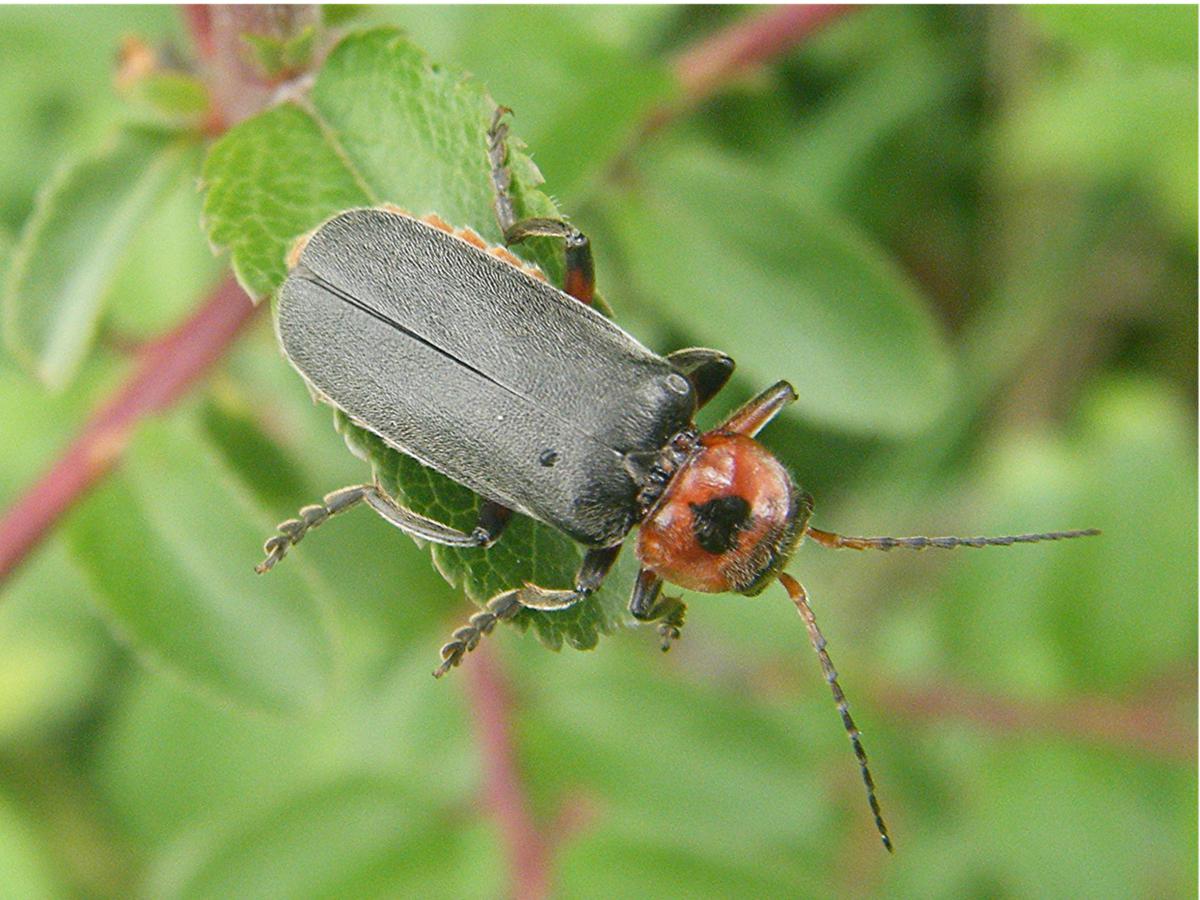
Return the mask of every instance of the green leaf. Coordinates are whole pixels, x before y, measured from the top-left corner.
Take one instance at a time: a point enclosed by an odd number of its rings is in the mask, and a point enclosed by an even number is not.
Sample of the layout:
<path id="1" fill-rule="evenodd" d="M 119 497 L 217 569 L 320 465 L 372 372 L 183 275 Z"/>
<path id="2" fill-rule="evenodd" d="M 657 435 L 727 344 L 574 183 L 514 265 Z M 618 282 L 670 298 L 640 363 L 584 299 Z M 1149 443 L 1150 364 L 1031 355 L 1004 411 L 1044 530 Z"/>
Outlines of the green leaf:
<path id="1" fill-rule="evenodd" d="M 115 631 L 153 665 L 161 666 L 209 696 L 277 715 L 312 712 L 324 698 L 331 672 L 332 652 L 323 613 L 301 562 L 265 579 L 253 574 L 254 548 L 271 527 L 217 461 L 195 424 L 151 423 L 137 437 L 119 474 L 110 477 L 73 516 L 68 525 L 68 537 L 76 559 L 89 578 Z"/>
<path id="2" fill-rule="evenodd" d="M 240 827 L 215 835 L 198 831 L 191 842 L 183 841 L 159 862 L 151 876 L 147 894 L 162 898 L 291 897 L 498 896 L 501 873 L 470 865 L 471 853 L 494 854 L 491 842 L 450 820 L 441 822 L 424 814 L 409 791 L 384 778 L 345 777 L 317 788 L 306 790 L 262 812 Z"/>
<path id="3" fill-rule="evenodd" d="M 204 224 L 214 245 L 230 250 L 232 268 L 240 284 L 256 302 L 272 294 L 286 275 L 285 253 L 295 239 L 337 211 L 374 202 L 367 189 L 348 168 L 313 116 L 296 105 L 285 104 L 235 127 L 211 148 L 204 166 Z"/>
<path id="4" fill-rule="evenodd" d="M 6 584 L 0 611 L 0 746 L 14 749 L 31 740 L 74 726 L 80 719 L 87 717 L 107 688 L 112 644 L 103 626 L 97 621 L 88 602 L 91 593 L 61 540 L 52 539 Z"/>
<path id="5" fill-rule="evenodd" d="M 304 27 L 295 35 L 284 38 L 268 35 L 245 34 L 242 39 L 252 48 L 256 60 L 266 76 L 273 79 L 282 78 L 301 70 L 309 64 L 315 46 L 316 29 L 310 25 Z"/>
<path id="6" fill-rule="evenodd" d="M 132 239 L 114 279 L 103 325 L 105 332 L 129 341 L 149 340 L 175 327 L 195 309 L 200 298 L 213 289 L 227 270 L 224 261 L 216 258 L 199 225 L 202 198 L 198 195 L 193 177 L 180 178 L 161 196 Z"/>
<path id="7" fill-rule="evenodd" d="M 316 80 L 309 105 L 287 104 L 239 125 L 215 145 L 204 167 L 206 224 L 213 243 L 230 248 L 237 278 L 254 297 L 271 295 L 286 275 L 285 253 L 294 240 L 343 208 L 391 202 L 417 214 L 433 212 L 457 226 L 469 225 L 495 244 L 501 239 L 492 208 L 493 193 L 486 153 L 486 133 L 496 106 L 481 85 L 430 63 L 423 53 L 394 30 L 380 28 L 347 38 L 334 49 Z M 582 554 L 579 548 L 558 533 L 532 522 L 517 520 L 497 547 L 487 552 L 433 549 L 438 569 L 476 603 L 530 580 L 553 587 L 571 583 Z M 469 528 L 479 498 L 396 451 L 342 419 L 339 424 L 355 452 L 371 462 L 383 486 L 418 512 Z M 617 577 L 613 587 L 560 614 L 523 612 L 518 622 L 533 625 L 548 646 L 594 647 L 599 635 L 625 620 L 623 592 L 614 585 L 629 580 Z M 542 176 L 514 138 L 509 153 L 516 197 L 524 215 L 556 215 L 555 206 L 537 189 Z M 551 241 L 518 248 L 556 279 L 562 271 L 561 248 Z"/>
<path id="8" fill-rule="evenodd" d="M 28 819 L 14 806 L 0 799 L 0 872 L 3 872 L 3 896 L 9 900 L 42 900 L 53 897 L 66 896 L 61 885 L 53 875 L 54 867 L 51 856 L 40 837 L 34 820 Z"/>
<path id="9" fill-rule="evenodd" d="M 951 389 L 951 361 L 944 337 L 916 290 L 892 262 L 848 222 L 816 204 L 802 205 L 745 165 L 715 153 L 690 150 L 665 153 L 648 162 L 638 192 L 615 196 L 607 208 L 638 293 L 655 299 L 672 326 L 689 340 L 726 350 L 738 360 L 739 370 L 763 387 L 779 378 L 791 379 L 798 389 L 797 408 L 814 421 L 843 430 L 892 435 L 910 434 L 931 422 L 943 407 Z"/>
<path id="10" fill-rule="evenodd" d="M 1195 553 L 1196 531 L 1194 444 L 1188 434 L 1195 430 L 1180 400 L 1153 383 L 1118 380 L 1096 384 L 1082 409 L 1080 433 L 1071 441 L 1022 428 L 996 444 L 986 495 L 971 504 L 990 513 L 973 525 L 977 532 L 998 534 L 1061 528 L 1100 528 L 1102 535 L 1038 548 L 1004 559 L 999 552 L 968 557 L 955 564 L 951 599 L 938 604 L 944 644 L 975 681 L 1003 691 L 1053 695 L 1067 689 L 1118 692 L 1177 665 L 1189 666 L 1195 650 L 1197 580 L 1195 567 L 1177 563 Z M 980 602 L 978 598 L 1004 597 L 1004 603 Z"/>
<path id="11" fill-rule="evenodd" d="M 1083 51 L 1111 50 L 1133 59 L 1186 65 L 1194 71 L 1197 61 L 1197 10 L 1195 6 L 1119 5 L 1092 6 L 1088 5 L 1040 5 L 1021 7 L 1021 12 L 1049 37 Z"/>
<path id="12" fill-rule="evenodd" d="M 366 7 L 362 4 L 323 4 L 320 8 L 322 20 L 322 24 L 328 28 L 336 28 L 346 24 L 360 16 Z"/>
<path id="13" fill-rule="evenodd" d="M 17 225 L 29 214 L 33 195 L 54 172 L 58 163 L 103 140 L 121 114 L 121 103 L 109 87 L 113 74 L 114 53 L 123 35 L 134 33 L 146 36 L 152 45 L 172 40 L 181 33 L 182 16 L 166 6 L 127 7 L 119 12 L 110 7 L 75 7 L 68 12 L 46 6 L 5 6 L 0 33 L 0 106 L 3 110 L 4 138 L 0 143 L 0 218 Z"/>
<path id="14" fill-rule="evenodd" d="M 160 197 L 193 163 L 194 138 L 165 131 L 131 128 L 122 131 L 108 149 L 67 166 L 40 193 L 37 206 L 14 249 L 1 298 L 6 346 L 46 385 L 59 390 L 70 382 L 89 349 L 113 281 L 133 237 Z"/>
<path id="15" fill-rule="evenodd" d="M 134 112 L 162 125 L 177 127 L 199 127 L 208 111 L 210 100 L 207 89 L 202 81 L 194 76 L 182 72 L 166 70 L 152 72 L 136 81 L 128 90 L 126 97 Z"/>
<path id="16" fill-rule="evenodd" d="M 843 208 L 854 209 L 865 199 L 856 193 L 872 156 L 907 124 L 928 117 L 942 117 L 967 86 L 971 71 L 944 41 L 927 34 L 918 9 L 898 7 L 890 11 L 868 12 L 847 22 L 850 28 L 867 30 L 873 36 L 857 65 L 838 83 L 839 89 L 828 101 L 807 112 L 793 130 L 797 136 L 773 135 L 769 149 L 780 158 L 780 191 L 786 194 L 798 188 L 827 202 L 838 200 Z M 846 66 L 845 55 L 838 62 Z"/>
<path id="17" fill-rule="evenodd" d="M 311 105 L 286 104 L 239 125 L 214 145 L 204 166 L 205 224 L 213 244 L 229 248 L 235 273 L 248 293 L 259 300 L 273 293 L 286 276 L 286 253 L 296 239 L 342 209 L 390 202 L 418 214 L 434 212 L 457 226 L 469 225 L 495 243 L 501 239 L 491 208 L 491 188 L 486 160 L 486 130 L 496 107 L 480 85 L 432 65 L 420 51 L 393 29 L 377 29 L 342 40 L 327 60 L 312 91 Z M 515 145 L 509 148 L 517 191 L 529 214 L 553 214 L 549 200 L 534 190 L 541 176 Z M 552 273 L 562 269 L 549 247 L 534 255 Z"/>
<path id="18" fill-rule="evenodd" d="M 9 263 L 14 243 L 13 237 L 7 228 L 0 226 L 0 279 L 3 279 Z"/>
<path id="19" fill-rule="evenodd" d="M 627 17 L 645 11 L 647 7 L 604 8 L 600 16 L 589 16 L 589 10 L 576 6 L 528 6 L 515 16 L 511 8 L 498 6 L 462 7 L 448 15 L 447 7 L 400 7 L 395 17 L 429 48 L 425 35 L 439 42 L 446 57 L 455 60 L 485 83 L 498 102 L 514 108 L 514 124 L 534 150 L 537 163 L 557 197 L 576 197 L 597 178 L 633 137 L 636 129 L 653 108 L 669 100 L 677 89 L 663 58 L 629 52 L 633 38 Z M 520 63 L 515 65 L 510 55 L 496 53 L 496 46 L 522 47 Z"/>
<path id="20" fill-rule="evenodd" d="M 1151 193 L 1179 230 L 1180 236 L 1194 241 L 1197 206 L 1197 79 L 1195 70 L 1131 65 L 1117 67 L 1095 63 L 1046 77 L 1031 87 L 999 122 L 994 134 L 1002 176 L 1013 181 L 1038 178 L 1054 183 L 1064 182 L 1089 187 L 1093 181 L 1104 189 L 1126 191 L 1131 183 Z"/>

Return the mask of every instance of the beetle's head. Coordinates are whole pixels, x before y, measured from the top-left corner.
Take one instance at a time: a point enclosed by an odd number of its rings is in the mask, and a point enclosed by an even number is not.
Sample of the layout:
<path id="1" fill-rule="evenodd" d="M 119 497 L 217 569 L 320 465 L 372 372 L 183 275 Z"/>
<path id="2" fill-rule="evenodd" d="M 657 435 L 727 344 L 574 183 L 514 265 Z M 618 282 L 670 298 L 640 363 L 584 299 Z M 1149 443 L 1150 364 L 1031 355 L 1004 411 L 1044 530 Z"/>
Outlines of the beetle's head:
<path id="1" fill-rule="evenodd" d="M 735 592 L 753 596 L 763 590 L 786 565 L 805 530 L 811 511 L 811 498 L 797 487 L 785 467 L 763 446 L 745 435 L 714 431 L 700 437 L 698 450 L 674 475 L 661 500 L 641 524 L 638 540 L 638 555 L 642 564 L 670 583 L 692 590 L 707 592 Z"/>

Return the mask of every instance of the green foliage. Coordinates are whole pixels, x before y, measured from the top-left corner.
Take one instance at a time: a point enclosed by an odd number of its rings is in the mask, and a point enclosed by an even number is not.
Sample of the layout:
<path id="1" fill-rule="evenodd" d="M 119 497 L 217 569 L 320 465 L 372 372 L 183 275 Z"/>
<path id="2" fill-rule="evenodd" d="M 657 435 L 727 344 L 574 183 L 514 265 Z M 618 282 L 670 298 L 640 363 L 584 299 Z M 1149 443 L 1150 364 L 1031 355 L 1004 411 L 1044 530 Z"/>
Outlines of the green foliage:
<path id="1" fill-rule="evenodd" d="M 4 104 L 5 139 L 0 142 L 0 215 L 9 226 L 19 226 L 32 207 L 35 193 L 63 161 L 86 154 L 112 132 L 114 121 L 123 114 L 118 97 L 111 89 L 113 62 L 120 40 L 131 32 L 149 32 L 168 40 L 177 30 L 172 10 L 161 6 L 128 7 L 116 14 L 111 10 L 79 8 L 66 15 L 52 6 L 10 6 L 0 29 L 0 57 L 6 62 L 0 69 L 0 95 Z"/>
<path id="2" fill-rule="evenodd" d="M 938 329 L 911 284 L 875 247 L 833 212 L 811 203 L 799 204 L 780 197 L 774 184 L 729 156 L 693 151 L 667 153 L 646 168 L 651 187 L 613 196 L 607 210 L 639 294 L 659 300 L 661 313 L 675 330 L 690 332 L 703 345 L 722 346 L 725 334 L 744 334 L 747 348 L 738 354 L 738 368 L 757 384 L 769 384 L 782 371 L 804 373 L 796 406 L 808 417 L 828 425 L 872 433 L 901 434 L 921 430 L 942 410 L 952 385 L 949 352 Z M 682 246 L 701 265 L 679 266 L 677 256 Z M 706 296 L 721 298 L 697 317 L 697 300 Z"/>
<path id="3" fill-rule="evenodd" d="M 123 473 L 110 479 L 79 509 L 68 529 L 70 543 L 116 631 L 153 665 L 160 665 L 216 697 L 272 713 L 294 713 L 317 707 L 326 692 L 331 666 L 330 640 L 300 563 L 280 578 L 257 579 L 249 566 L 228 565 L 259 539 L 268 521 L 246 501 L 198 432 L 181 424 L 146 426 L 130 450 Z M 156 597 L 171 598 L 165 605 L 145 601 Z"/>
<path id="4" fill-rule="evenodd" d="M 1119 5 L 1103 8 L 1082 6 L 1046 5 L 1024 9 L 1022 13 L 1027 16 L 1051 37 L 1085 52 L 1097 51 L 1113 51 L 1128 58 L 1157 63 L 1176 64 L 1183 68 L 1195 68 L 1197 11 L 1194 7 L 1151 6 L 1144 9 Z"/>
<path id="5" fill-rule="evenodd" d="M 62 888 L 52 874 L 52 864 L 49 855 L 41 844 L 31 823 L 26 821 L 19 811 L 0 800 L 0 871 L 5 872 L 5 895 L 16 900 L 33 900 L 60 895 Z"/>
<path id="6" fill-rule="evenodd" d="M 445 70 L 433 68 L 423 53 L 392 29 L 378 29 L 346 39 L 330 54 L 312 91 L 311 106 L 287 103 L 238 126 L 214 145 L 204 166 L 205 222 L 211 241 L 230 250 L 234 270 L 246 291 L 258 300 L 272 294 L 286 276 L 286 252 L 297 238 L 343 208 L 392 202 L 416 214 L 434 212 L 456 225 L 470 225 L 494 243 L 501 240 L 491 210 L 491 192 L 486 161 L 486 130 L 495 108 L 481 86 Z M 535 191 L 538 175 L 517 149 L 513 165 L 517 191 L 529 213 L 553 212 L 546 199 Z M 557 270 L 548 254 L 540 260 L 548 270 Z"/>
<path id="7" fill-rule="evenodd" d="M 59 390 L 71 380 L 89 350 L 115 275 L 136 233 L 165 191 L 195 165 L 194 138 L 168 131 L 132 128 L 123 130 L 102 153 L 85 157 L 66 167 L 39 194 L 37 208 L 28 221 L 8 267 L 2 295 L 4 333 L 8 349 L 48 386 Z"/>
<path id="8" fill-rule="evenodd" d="M 258 35 L 245 35 L 244 39 L 254 51 L 254 56 L 264 75 L 272 79 L 280 79 L 301 71 L 311 63 L 315 47 L 317 32 L 313 26 L 306 26 L 293 36 L 282 38 Z"/>
<path id="9" fill-rule="evenodd" d="M 1187 7 L 877 8 L 849 13 L 798 48 L 639 140 L 641 123 L 678 98 L 670 64 L 677 49 L 746 14 L 730 7 L 351 8 L 370 30 L 348 35 L 306 89 L 214 141 L 201 171 L 208 93 L 200 75 L 161 70 L 115 92 L 106 89 L 119 37 L 141 31 L 163 60 L 187 60 L 174 12 L 162 8 L 0 9 L 0 273 L 24 287 L 8 298 L 0 382 L 0 501 L 6 506 L 42 473 L 131 369 L 130 347 L 175 326 L 207 293 L 228 263 L 257 300 L 274 293 L 293 240 L 342 207 L 390 201 L 496 235 L 482 142 L 493 101 L 512 106 L 518 188 L 529 211 L 565 210 L 594 239 L 600 283 L 622 326 L 657 351 L 711 343 L 738 358 L 739 374 L 702 418 L 709 423 L 773 379 L 793 381 L 802 399 L 762 435 L 816 497 L 815 525 L 848 533 L 996 533 L 1096 525 L 1094 541 L 952 553 L 850 555 L 802 545 L 791 568 L 808 588 L 868 750 L 899 853 L 889 860 L 872 832 L 852 756 L 796 613 L 775 588 L 756 599 L 691 595 L 684 638 L 664 657 L 649 631 L 617 631 L 593 654 L 545 654 L 537 642 L 586 646 L 621 620 L 633 553 L 601 602 L 486 639 L 511 695 L 504 707 L 529 808 L 550 838 L 553 896 L 1188 896 L 1195 892 L 1196 439 L 1196 10 Z M 339 423 L 283 361 L 265 315 L 188 401 L 135 433 L 120 466 L 0 589 L 0 894 L 19 896 L 502 896 L 511 892 L 507 839 L 492 814 L 493 765 L 482 739 L 478 670 L 430 679 L 437 648 L 480 600 L 524 577 L 562 585 L 579 556 L 560 536 L 522 520 L 487 553 L 427 552 L 360 508 L 315 531 L 268 577 L 251 573 L 272 524 L 332 488 L 365 479 L 362 453 L 397 496 L 459 524 L 470 524 L 477 499 Z M 172 176 L 147 170 L 175 140 L 184 147 Z M 550 243 L 522 250 L 557 274 L 561 250 Z M 27 368 L 56 372 L 58 393 L 28 377 Z"/>
<path id="10" fill-rule="evenodd" d="M 149 73 L 130 86 L 125 97 L 135 116 L 141 115 L 152 122 L 179 128 L 197 129 L 203 125 L 203 118 L 208 111 L 210 100 L 207 89 L 199 78 L 178 71 L 161 70 Z"/>

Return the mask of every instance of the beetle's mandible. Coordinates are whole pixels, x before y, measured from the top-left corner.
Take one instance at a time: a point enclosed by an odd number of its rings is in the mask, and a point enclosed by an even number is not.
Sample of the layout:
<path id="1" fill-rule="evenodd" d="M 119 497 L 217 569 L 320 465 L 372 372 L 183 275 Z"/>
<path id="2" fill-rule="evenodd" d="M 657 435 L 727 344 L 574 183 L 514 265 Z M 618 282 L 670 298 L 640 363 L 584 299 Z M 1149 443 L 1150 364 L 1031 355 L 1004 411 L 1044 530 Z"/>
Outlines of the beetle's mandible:
<path id="1" fill-rule="evenodd" d="M 488 157 L 495 190 L 495 211 L 507 245 L 535 236 L 559 237 L 565 243 L 566 275 L 562 291 L 502 247 L 489 247 L 475 232 L 393 209 L 355 209 L 336 215 L 296 246 L 278 298 L 276 328 L 285 353 L 316 394 L 393 447 L 471 489 L 483 498 L 475 528 L 466 533 L 407 509 L 373 483 L 344 488 L 305 508 L 267 541 L 260 573 L 269 570 L 313 527 L 363 501 L 390 523 L 420 539 L 458 547 L 485 548 L 500 538 L 513 510 L 560 530 L 588 548 L 573 585 L 521 586 L 497 595 L 443 646 L 439 676 L 458 664 L 497 623 L 525 607 L 555 611 L 587 600 L 608 574 L 628 533 L 637 526 L 636 552 L 641 566 L 628 606 L 635 619 L 657 623 L 664 651 L 679 634 L 686 610 L 680 598 L 663 594 L 664 581 L 693 591 L 758 594 L 776 580 L 785 588 L 803 619 L 855 751 L 876 825 L 885 846 L 892 849 L 862 745 L 803 587 L 782 570 L 805 536 L 824 546 L 875 549 L 1005 545 L 1092 535 L 1094 529 L 982 538 L 855 538 L 819 530 L 809 524 L 813 501 L 755 435 L 797 395 L 785 380 L 772 385 L 711 431 L 698 433 L 693 416 L 729 381 L 735 362 L 719 350 L 687 349 L 659 357 L 590 307 L 594 283 L 590 241 L 574 227 L 558 219 L 517 219 L 510 191 L 504 109 L 499 109 L 488 134 Z"/>

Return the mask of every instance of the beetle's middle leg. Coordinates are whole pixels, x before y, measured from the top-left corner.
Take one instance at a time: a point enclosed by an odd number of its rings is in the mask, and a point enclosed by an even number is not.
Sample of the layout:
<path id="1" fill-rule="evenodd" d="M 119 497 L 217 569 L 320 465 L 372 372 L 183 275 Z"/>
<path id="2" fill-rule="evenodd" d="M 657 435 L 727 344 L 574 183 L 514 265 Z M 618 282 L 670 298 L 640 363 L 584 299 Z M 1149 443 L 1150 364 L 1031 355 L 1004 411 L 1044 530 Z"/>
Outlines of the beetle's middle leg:
<path id="1" fill-rule="evenodd" d="M 585 599 L 600 587 L 619 555 L 621 543 L 607 548 L 591 549 L 586 553 L 577 573 L 574 590 L 549 590 L 530 584 L 498 594 L 489 601 L 484 609 L 471 617 L 466 625 L 456 630 L 440 652 L 442 662 L 434 672 L 435 677 L 440 677 L 459 664 L 465 655 L 477 646 L 481 638 L 491 632 L 497 621 L 512 617 L 525 608 L 546 611 L 556 611 L 568 608 Z"/>
<path id="2" fill-rule="evenodd" d="M 343 488 L 326 495 L 321 504 L 314 504 L 301 509 L 297 518 L 289 519 L 278 526 L 278 533 L 264 543 L 265 559 L 256 566 L 256 572 L 262 574 L 274 567 L 286 554 L 289 549 L 300 541 L 309 530 L 322 524 L 328 519 L 365 501 L 381 517 L 412 536 L 436 543 L 459 547 L 488 547 L 499 538 L 511 515 L 510 510 L 492 501 L 484 500 L 480 508 L 476 525 L 469 534 L 403 507 L 372 483 Z"/>
<path id="3" fill-rule="evenodd" d="M 511 192 L 511 173 L 506 163 L 508 126 L 503 120 L 508 108 L 498 107 L 488 132 L 488 154 L 491 167 L 491 176 L 495 192 L 494 207 L 498 222 L 506 244 L 514 244 L 534 236 L 558 237 L 564 239 L 566 272 L 563 290 L 585 304 L 590 304 L 594 296 L 595 276 L 590 241 L 581 231 L 561 219 L 545 218 L 529 218 L 518 221 Z"/>

